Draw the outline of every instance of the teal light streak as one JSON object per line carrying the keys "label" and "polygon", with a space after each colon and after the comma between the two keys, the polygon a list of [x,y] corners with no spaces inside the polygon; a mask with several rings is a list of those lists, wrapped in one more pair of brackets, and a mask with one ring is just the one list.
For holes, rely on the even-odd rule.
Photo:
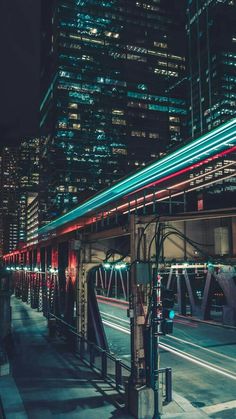
{"label": "teal light streak", "polygon": [[236,144],[236,117],[234,119],[224,124],[205,135],[156,162],[138,172],[137,172],[107,189],[99,193],[73,210],[48,224],[38,230],[39,235],[46,233],[64,225],[86,214],[87,216],[92,211],[124,196],[167,175],[175,172],[207,157],[216,154],[216,150],[221,151],[230,147]]}

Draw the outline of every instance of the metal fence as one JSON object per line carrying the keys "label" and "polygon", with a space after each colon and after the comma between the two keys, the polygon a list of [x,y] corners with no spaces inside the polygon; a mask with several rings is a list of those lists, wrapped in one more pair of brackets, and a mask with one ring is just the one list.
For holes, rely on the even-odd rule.
{"label": "metal fence", "polygon": [[[92,342],[88,341],[85,337],[77,333],[74,327],[67,323],[63,320],[52,314],[49,315],[49,333],[53,336],[58,332],[63,335],[66,335],[72,339],[74,339],[74,346],[81,360],[91,367],[95,371],[106,381],[115,386],[116,390],[122,395],[125,396],[125,388],[128,382],[131,372],[131,367],[107,351],[98,346]],[[161,368],[159,371],[159,391],[162,393],[163,401],[166,404],[172,401],[172,372],[171,368]]]}

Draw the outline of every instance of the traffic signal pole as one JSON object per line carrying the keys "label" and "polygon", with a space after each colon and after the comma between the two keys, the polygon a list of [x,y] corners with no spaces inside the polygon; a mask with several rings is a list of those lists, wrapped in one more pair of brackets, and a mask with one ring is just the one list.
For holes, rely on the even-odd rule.
{"label": "traffic signal pole", "polygon": [[153,419],[160,419],[160,414],[161,406],[159,406],[160,394],[159,395],[160,389],[159,377],[160,359],[159,342],[160,328],[161,316],[162,318],[161,309],[161,277],[154,268],[153,277],[153,287],[152,310],[152,318],[151,323],[152,327],[152,331],[151,335],[152,339],[151,346],[152,344],[152,361],[151,359],[152,367],[151,372],[152,376],[152,380],[151,380],[154,392],[154,412]]}

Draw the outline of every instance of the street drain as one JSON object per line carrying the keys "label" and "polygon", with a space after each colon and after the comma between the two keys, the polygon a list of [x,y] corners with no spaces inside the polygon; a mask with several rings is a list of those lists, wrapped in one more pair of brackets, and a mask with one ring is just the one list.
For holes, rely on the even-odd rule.
{"label": "street drain", "polygon": [[192,407],[201,408],[205,406],[205,403],[201,402],[192,402],[190,403],[194,406]]}

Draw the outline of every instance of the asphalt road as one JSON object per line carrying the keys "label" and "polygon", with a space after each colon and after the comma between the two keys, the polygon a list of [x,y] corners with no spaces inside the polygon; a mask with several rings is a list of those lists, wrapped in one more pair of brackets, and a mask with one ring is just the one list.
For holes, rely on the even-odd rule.
{"label": "asphalt road", "polygon": [[[214,418],[226,418],[231,419],[236,418],[236,330],[228,328],[201,323],[181,318],[176,318],[174,325],[174,331],[173,335],[169,335],[161,338],[160,350],[161,362],[161,367],[171,367],[173,372],[173,389],[181,395],[187,398],[194,406],[203,408],[204,411]],[[129,320],[126,316],[126,309],[113,304],[99,303],[100,308],[106,332],[111,351],[128,363],[130,360],[130,339]]]}

